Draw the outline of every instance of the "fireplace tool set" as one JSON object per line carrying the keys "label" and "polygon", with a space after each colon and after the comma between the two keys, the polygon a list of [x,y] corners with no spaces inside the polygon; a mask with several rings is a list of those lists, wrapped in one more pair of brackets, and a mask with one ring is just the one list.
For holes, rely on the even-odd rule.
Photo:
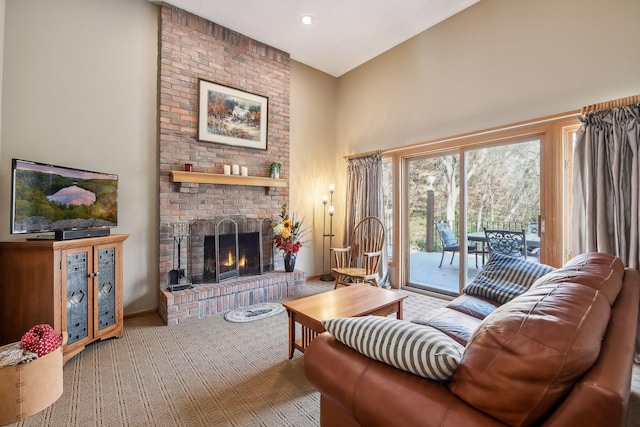
{"label": "fireplace tool set", "polygon": [[[174,268],[168,272],[168,290],[171,292],[175,290],[180,290],[192,288],[190,284],[186,283],[185,276],[185,269],[181,267],[181,243],[185,237],[189,236],[189,225],[184,223],[174,223],[172,226],[172,231],[171,236],[173,239],[173,244],[174,248],[173,253]],[[176,258],[177,260],[177,269],[176,266]]]}

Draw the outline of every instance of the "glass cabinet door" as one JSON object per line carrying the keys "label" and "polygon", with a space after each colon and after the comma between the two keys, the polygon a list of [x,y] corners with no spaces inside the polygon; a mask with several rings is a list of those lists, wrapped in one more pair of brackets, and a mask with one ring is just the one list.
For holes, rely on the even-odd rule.
{"label": "glass cabinet door", "polygon": [[66,314],[68,338],[67,346],[89,337],[90,313],[91,299],[89,287],[88,274],[89,261],[90,253],[85,250],[81,251],[68,251],[65,256],[66,266]]}
{"label": "glass cabinet door", "polygon": [[97,294],[98,302],[98,311],[97,315],[99,331],[114,325],[116,322],[116,291],[115,282],[116,278],[115,263],[116,250],[113,246],[106,248],[100,248],[98,251],[98,266],[97,270],[98,290]]}

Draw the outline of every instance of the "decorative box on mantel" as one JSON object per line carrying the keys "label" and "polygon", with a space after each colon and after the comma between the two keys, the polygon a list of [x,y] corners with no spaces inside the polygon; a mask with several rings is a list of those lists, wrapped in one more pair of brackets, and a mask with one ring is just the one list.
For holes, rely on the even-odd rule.
{"label": "decorative box on mantel", "polygon": [[193,288],[170,292],[167,288],[161,288],[159,293],[158,312],[166,325],[172,325],[209,317],[235,309],[255,304],[287,298],[301,294],[305,287],[306,279],[304,272],[297,270],[289,274],[283,271],[271,271],[258,276],[249,276],[216,283],[195,285]]}

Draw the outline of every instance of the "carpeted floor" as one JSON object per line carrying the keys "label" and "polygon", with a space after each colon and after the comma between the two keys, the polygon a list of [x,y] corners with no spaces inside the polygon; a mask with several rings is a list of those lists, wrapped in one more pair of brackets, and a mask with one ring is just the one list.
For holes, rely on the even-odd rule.
{"label": "carpeted floor", "polygon": [[[319,395],[303,374],[303,356],[298,351],[292,360],[287,360],[287,317],[285,312],[250,323],[229,323],[220,315],[188,324],[165,327],[154,314],[125,320],[125,337],[92,344],[64,366],[64,395],[50,408],[11,426],[266,426],[289,426],[302,427],[319,425]],[[409,296],[404,302],[404,319],[411,319],[428,310],[445,305],[446,301],[407,292]],[[640,427],[640,368],[636,365],[633,374],[633,392],[627,427]],[[312,294],[332,289],[332,283],[309,281],[305,293]]]}

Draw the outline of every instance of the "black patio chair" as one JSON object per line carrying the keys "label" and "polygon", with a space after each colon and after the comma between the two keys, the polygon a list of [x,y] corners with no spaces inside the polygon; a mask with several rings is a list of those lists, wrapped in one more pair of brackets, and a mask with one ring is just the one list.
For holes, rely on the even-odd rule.
{"label": "black patio chair", "polygon": [[[440,238],[442,247],[442,255],[439,267],[441,267],[445,252],[452,252],[450,264],[452,264],[455,253],[460,251],[460,245],[458,240],[455,236],[448,222],[438,222],[436,225]],[[468,243],[467,248],[467,253],[475,253],[476,269],[478,266],[478,260],[477,243]]]}
{"label": "black patio chair", "polygon": [[503,255],[515,257],[522,257],[527,260],[526,234],[524,230],[517,231],[511,230],[489,230],[485,228],[484,229],[489,250],[489,259],[493,253],[499,253]]}

